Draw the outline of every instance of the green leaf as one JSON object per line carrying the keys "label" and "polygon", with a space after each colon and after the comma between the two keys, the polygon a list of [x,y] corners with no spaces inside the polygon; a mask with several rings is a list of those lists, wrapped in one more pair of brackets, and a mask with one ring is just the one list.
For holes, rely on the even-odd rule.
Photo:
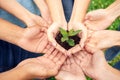
{"label": "green leaf", "polygon": [[74,31],[73,29],[69,31],[68,35],[70,36],[74,36],[78,34],[81,30]]}
{"label": "green leaf", "polygon": [[68,40],[70,38],[66,37],[62,37],[61,40],[61,42],[64,42]]}
{"label": "green leaf", "polygon": [[60,33],[61,33],[63,37],[67,37],[68,36],[68,32],[62,28],[60,28]]}
{"label": "green leaf", "polygon": [[75,43],[73,39],[69,39],[68,41],[67,39],[67,43],[70,45],[68,46],[74,46],[75,44]]}

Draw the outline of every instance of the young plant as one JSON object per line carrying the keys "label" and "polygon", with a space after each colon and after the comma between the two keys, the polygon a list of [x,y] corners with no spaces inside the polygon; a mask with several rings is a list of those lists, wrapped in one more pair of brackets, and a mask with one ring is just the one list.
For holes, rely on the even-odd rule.
{"label": "young plant", "polygon": [[61,42],[65,42],[66,41],[67,42],[69,46],[74,46],[75,44],[74,40],[69,37],[71,37],[77,35],[81,30],[74,31],[72,28],[70,31],[67,31],[62,28],[60,28],[60,32],[62,35]]}

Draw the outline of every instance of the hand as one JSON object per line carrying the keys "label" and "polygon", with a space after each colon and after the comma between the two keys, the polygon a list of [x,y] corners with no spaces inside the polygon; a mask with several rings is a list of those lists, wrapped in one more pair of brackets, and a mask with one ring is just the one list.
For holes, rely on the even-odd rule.
{"label": "hand", "polygon": [[23,34],[19,40],[18,42],[17,40],[17,45],[26,50],[33,52],[39,53],[43,52],[43,50],[47,45],[49,41],[48,41],[46,33],[45,34],[46,29],[42,27],[36,26],[31,27],[25,28]]}
{"label": "hand", "polygon": [[66,23],[62,24],[54,22],[48,29],[47,31],[48,39],[56,49],[57,49],[63,53],[65,53],[66,55],[67,51],[56,42],[55,38],[59,32],[59,29],[60,27],[66,30],[67,30],[67,26]]}
{"label": "hand", "polygon": [[84,23],[88,29],[95,30],[100,30],[105,29],[110,26],[115,19],[116,18],[114,18],[110,15],[106,9],[97,9],[99,10],[92,11],[87,13],[85,17],[85,22]]}
{"label": "hand", "polygon": [[69,23],[68,26],[68,30],[74,29],[76,31],[77,30],[81,30],[81,31],[78,35],[81,39],[79,43],[80,44],[75,45],[73,48],[69,49],[68,53],[69,51],[69,55],[71,52],[72,54],[77,52],[81,50],[84,46],[84,44],[87,38],[87,30],[85,26],[81,23],[76,23],[78,22],[74,23]]}
{"label": "hand", "polygon": [[104,72],[108,65],[105,59],[104,54],[102,51],[98,50],[94,49],[96,48],[86,47],[87,49],[87,51],[82,51],[76,54],[73,54],[76,56],[75,59],[78,65],[82,67],[82,69],[86,75],[94,79],[99,80],[98,77],[102,76],[100,75],[104,73],[101,72]]}
{"label": "hand", "polygon": [[39,78],[41,79],[50,77],[51,76],[55,76],[58,72],[58,71],[65,60],[66,58],[62,53],[57,50],[54,50],[53,52],[43,55],[45,56],[35,58],[27,59],[21,62],[17,67],[18,68],[22,67],[27,74],[27,75],[26,79]]}
{"label": "hand", "polygon": [[86,80],[84,73],[82,71],[81,67],[76,64],[74,60],[74,56],[71,56],[68,58],[67,59],[64,63],[57,76],[56,77],[57,80]]}
{"label": "hand", "polygon": [[120,41],[120,37],[118,36],[120,36],[118,31],[102,30],[100,31],[96,31],[91,33],[90,35],[91,35],[86,42],[86,46],[90,46],[95,47],[99,49],[104,49],[114,46],[119,45]]}
{"label": "hand", "polygon": [[50,23],[51,20],[48,21],[50,22],[48,22],[41,17],[37,15],[31,13],[30,16],[31,21],[30,21],[26,23],[28,27],[35,26],[36,25],[44,27],[50,27],[48,26],[52,23]]}

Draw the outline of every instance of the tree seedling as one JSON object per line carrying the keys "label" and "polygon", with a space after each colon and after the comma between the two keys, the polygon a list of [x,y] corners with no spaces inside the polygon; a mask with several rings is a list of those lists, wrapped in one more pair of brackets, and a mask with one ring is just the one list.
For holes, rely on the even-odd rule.
{"label": "tree seedling", "polygon": [[69,46],[75,46],[75,44],[74,40],[69,37],[71,37],[77,35],[81,30],[74,31],[72,28],[70,31],[67,31],[62,28],[60,28],[60,32],[62,35],[61,42],[65,42],[66,41],[67,42]]}

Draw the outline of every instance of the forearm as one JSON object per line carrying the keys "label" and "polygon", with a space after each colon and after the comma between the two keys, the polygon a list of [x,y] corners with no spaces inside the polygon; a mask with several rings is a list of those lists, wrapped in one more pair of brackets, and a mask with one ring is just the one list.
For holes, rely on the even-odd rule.
{"label": "forearm", "polygon": [[99,77],[95,80],[120,80],[120,71],[119,71],[108,65],[106,69],[99,75],[98,74]]}
{"label": "forearm", "polygon": [[62,5],[62,1],[60,0],[46,0],[46,2],[49,8],[53,22],[65,23],[64,22],[66,23],[65,17]]}
{"label": "forearm", "polygon": [[31,13],[17,2],[17,0],[0,0],[0,4],[1,8],[7,11],[15,16],[24,22],[25,24],[30,25],[32,24],[32,19],[30,18],[32,14],[33,13]]}
{"label": "forearm", "polygon": [[113,18],[115,19],[120,16],[120,0],[117,0],[107,8],[105,9],[108,11],[108,15],[109,15]]}
{"label": "forearm", "polygon": [[112,35],[116,43],[112,46],[120,46],[120,31],[113,31],[113,35],[111,32],[111,37]]}
{"label": "forearm", "polygon": [[83,22],[86,12],[90,2],[90,0],[82,0],[84,1],[79,0],[75,0],[73,8],[72,15],[70,21],[71,23],[71,21],[74,22],[72,21],[77,22]]}
{"label": "forearm", "polygon": [[4,72],[0,74],[0,80],[29,80],[26,78],[30,76],[27,76],[27,72],[24,72],[26,71],[21,69],[23,68],[14,68],[14,69]]}
{"label": "forearm", "polygon": [[11,43],[16,44],[17,42],[20,38],[21,37],[24,30],[25,29],[18,27],[20,26],[14,25],[2,19],[0,19],[0,39]]}
{"label": "forearm", "polygon": [[34,1],[38,7],[39,9],[42,13],[41,12],[41,16],[43,12],[44,13],[46,13],[47,10],[48,12],[48,8],[44,1],[45,0],[34,0]]}

